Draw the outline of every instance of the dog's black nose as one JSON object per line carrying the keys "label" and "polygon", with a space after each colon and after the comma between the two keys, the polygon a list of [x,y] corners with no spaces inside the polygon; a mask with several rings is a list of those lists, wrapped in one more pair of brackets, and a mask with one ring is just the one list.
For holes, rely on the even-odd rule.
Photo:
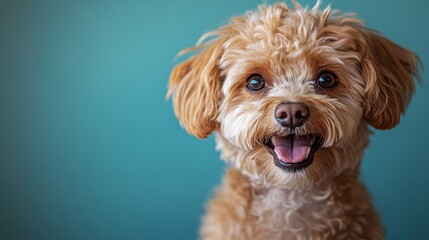
{"label": "dog's black nose", "polygon": [[309,109],[305,104],[299,103],[282,103],[277,106],[275,110],[275,117],[278,122],[283,126],[285,127],[294,128],[300,126],[308,119],[310,114]]}

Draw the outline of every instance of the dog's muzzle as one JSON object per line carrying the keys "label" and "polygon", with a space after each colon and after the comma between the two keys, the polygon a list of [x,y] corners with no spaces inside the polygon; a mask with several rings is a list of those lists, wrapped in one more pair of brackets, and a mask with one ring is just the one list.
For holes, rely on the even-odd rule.
{"label": "dog's muzzle", "polygon": [[[283,170],[294,171],[300,170],[305,168],[312,164],[315,152],[319,149],[322,144],[323,140],[320,136],[313,134],[301,135],[290,134],[282,136],[272,136],[265,144],[268,151],[273,157],[276,165]],[[301,103],[288,102],[279,104],[276,108],[274,114],[277,121],[279,123],[284,127],[294,132],[294,129],[303,125],[310,117],[310,110],[305,104]]]}

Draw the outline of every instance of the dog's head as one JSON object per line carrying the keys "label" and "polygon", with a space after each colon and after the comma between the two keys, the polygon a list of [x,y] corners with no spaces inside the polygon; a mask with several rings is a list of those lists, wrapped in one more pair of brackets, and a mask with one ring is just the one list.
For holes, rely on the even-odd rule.
{"label": "dog's head", "polygon": [[[215,130],[218,134],[219,144],[224,156],[236,167],[248,175],[262,180],[273,185],[303,184],[320,180],[344,169],[358,165],[360,150],[365,147],[367,141],[358,139],[367,137],[367,124],[379,129],[389,129],[397,125],[409,102],[414,90],[413,76],[417,74],[419,60],[415,54],[391,42],[374,31],[366,29],[360,20],[350,15],[332,14],[329,8],[320,10],[318,4],[310,10],[297,6],[292,9],[280,3],[270,6],[260,6],[258,10],[233,19],[230,23],[203,37],[215,37],[199,46],[200,52],[175,67],[170,77],[169,92],[172,96],[176,115],[188,132],[203,139]],[[356,151],[348,153],[343,151],[354,151],[349,145],[355,145]],[[356,155],[348,160],[347,155]]]}

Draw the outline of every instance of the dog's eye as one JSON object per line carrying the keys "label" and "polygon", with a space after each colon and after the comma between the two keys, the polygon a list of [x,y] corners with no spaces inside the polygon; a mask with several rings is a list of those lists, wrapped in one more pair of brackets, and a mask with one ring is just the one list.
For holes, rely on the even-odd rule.
{"label": "dog's eye", "polygon": [[324,88],[331,88],[335,86],[336,86],[337,82],[337,78],[336,77],[333,73],[327,72],[322,72],[318,77],[315,83]]}
{"label": "dog's eye", "polygon": [[257,74],[253,74],[255,75],[250,76],[247,80],[246,86],[248,90],[253,91],[258,91],[264,88],[265,84],[265,80],[264,79],[261,75]]}

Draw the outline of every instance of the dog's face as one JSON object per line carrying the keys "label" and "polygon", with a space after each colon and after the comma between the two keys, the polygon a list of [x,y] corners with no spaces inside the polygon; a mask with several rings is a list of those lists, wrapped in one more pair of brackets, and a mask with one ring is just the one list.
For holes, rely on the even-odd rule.
{"label": "dog's face", "polygon": [[355,157],[348,159],[345,150],[351,144],[357,144],[356,148],[362,149],[366,143],[358,140],[360,132],[367,132],[367,123],[378,129],[389,129],[395,126],[406,107],[414,90],[413,76],[416,72],[418,59],[413,53],[402,48],[372,31],[365,29],[360,20],[349,16],[332,16],[329,9],[321,10],[316,5],[311,11],[297,6],[292,10],[282,3],[267,7],[262,5],[257,12],[249,12],[244,16],[233,19],[229,24],[210,34],[218,37],[205,45],[202,51],[179,65],[173,70],[170,81],[169,92],[172,96],[176,114],[184,127],[193,135],[203,138],[215,130],[218,134],[219,146],[229,162],[249,176],[277,186],[301,185],[314,182],[358,165],[360,159]]}

